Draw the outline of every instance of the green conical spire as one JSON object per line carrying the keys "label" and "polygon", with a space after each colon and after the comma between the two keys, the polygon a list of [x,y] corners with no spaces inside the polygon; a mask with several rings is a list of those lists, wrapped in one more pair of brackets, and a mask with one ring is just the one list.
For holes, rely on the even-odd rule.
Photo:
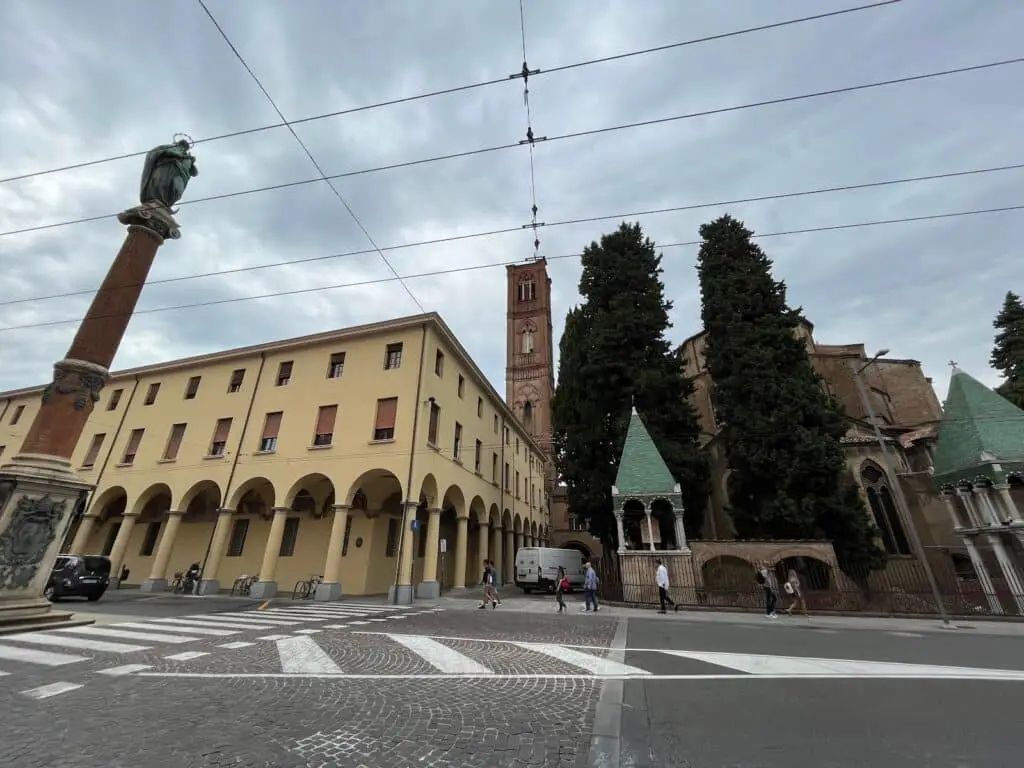
{"label": "green conical spire", "polygon": [[633,406],[627,433],[616,476],[615,488],[620,495],[641,495],[678,493],[678,486],[636,409]]}
{"label": "green conical spire", "polygon": [[[955,482],[961,479],[971,480],[971,475],[980,473],[982,468],[992,464],[1017,465],[1024,461],[1024,411],[958,368],[954,365],[933,459],[934,475],[937,481]],[[1013,468],[1005,465],[1004,472]]]}

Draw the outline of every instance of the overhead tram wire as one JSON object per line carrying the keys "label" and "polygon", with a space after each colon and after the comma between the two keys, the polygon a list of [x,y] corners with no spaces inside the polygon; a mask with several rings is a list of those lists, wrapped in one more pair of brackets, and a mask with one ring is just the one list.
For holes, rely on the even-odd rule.
{"label": "overhead tram wire", "polygon": [[289,131],[327,185],[369,242],[384,263],[421,312],[426,313],[425,309],[388,259],[352,208],[326,174],[316,159],[291,124],[287,124],[286,118],[258,77],[242,56],[207,6],[204,0],[196,0],[235,56],[251,77],[281,120],[286,123]]}
{"label": "overhead tram wire", "polygon": [[519,0],[519,13],[523,61],[521,71],[510,75],[509,79],[523,78],[523,97],[527,123],[526,136],[519,144],[528,146],[529,156],[530,186],[532,203],[531,210],[531,223],[522,228],[531,227],[533,234],[533,261],[540,260],[539,251],[540,243],[538,227],[543,225],[538,223],[537,218],[539,210],[537,203],[534,147],[537,140],[544,141],[546,137],[535,137],[532,126],[532,112],[529,99],[529,77],[540,73],[539,69],[531,70],[528,65],[528,60],[525,27],[525,14],[523,0]]}
{"label": "overhead tram wire", "polygon": [[[606,133],[734,112],[750,109],[777,105],[925,80],[1024,63],[1024,57],[1010,59],[916,75],[802,94],[642,121],[580,131],[547,137],[546,142],[600,135]],[[440,161],[478,155],[521,147],[520,141],[509,143],[342,173],[327,175],[327,179],[332,180],[427,164]],[[320,182],[323,178],[315,178],[277,184],[183,201],[178,206],[183,206],[232,198]],[[39,225],[0,232],[0,237],[4,237],[114,218],[118,213],[113,213]]]}
{"label": "overhead tram wire", "polygon": [[[951,212],[794,229],[753,235],[755,239],[847,230],[877,226],[922,222],[1006,212],[1024,211],[1024,203],[991,208]],[[236,297],[185,304],[134,310],[133,315],[151,314],[311,293],[394,282],[397,278],[387,277],[354,282],[274,292],[260,295]],[[401,276],[403,280],[435,277],[507,266],[522,263],[521,259],[438,270]],[[58,320],[1,327],[0,332],[57,326],[82,322],[80,316]],[[700,245],[700,241],[694,241],[655,244],[658,249]],[[544,257],[549,261],[563,259],[580,258],[581,252]],[[123,313],[112,313],[105,315],[98,315],[96,319],[108,317],[119,317]]]}
{"label": "overhead tram wire", "polygon": [[[560,226],[680,212],[841,192],[875,188],[926,181],[930,181],[1024,169],[1024,162],[993,167],[834,186],[709,202],[704,202],[671,207],[553,221],[537,225],[548,228]],[[147,280],[144,285],[164,284],[316,262],[375,253],[372,249],[358,250],[200,273]],[[498,229],[443,237],[391,246],[381,247],[386,251],[445,244],[518,232],[529,225],[518,225]],[[53,294],[0,301],[0,307],[26,303],[93,294],[96,288]],[[137,282],[126,287],[142,284]]]}
{"label": "overhead tram wire", "polygon": [[[781,28],[802,23],[817,21],[895,4],[902,0],[883,0],[873,3],[766,24],[723,33],[586,60],[538,71],[538,74],[549,74],[661,52],[698,44]],[[196,144],[214,142],[263,132],[283,127],[296,125],[424,100],[506,83],[509,79],[502,77],[476,82],[350,108],[323,113],[291,121],[283,120],[278,123],[216,135],[196,140]],[[26,173],[0,179],[0,184],[69,171],[132,158],[144,156],[148,149],[89,161],[84,161],[41,171]]]}

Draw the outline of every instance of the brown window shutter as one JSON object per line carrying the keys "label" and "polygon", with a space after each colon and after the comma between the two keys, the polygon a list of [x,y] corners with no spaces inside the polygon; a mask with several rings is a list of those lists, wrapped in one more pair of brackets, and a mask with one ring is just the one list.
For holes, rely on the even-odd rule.
{"label": "brown window shutter", "polygon": [[95,434],[83,462],[83,466],[92,466],[95,462],[105,438],[105,433]]}
{"label": "brown window shutter", "polygon": [[233,372],[231,378],[231,386],[241,386],[244,379],[245,369],[238,369]]}
{"label": "brown window shutter", "polygon": [[264,440],[278,437],[281,422],[283,414],[282,412],[273,412],[266,415],[262,438]]}
{"label": "brown window shutter", "polygon": [[387,398],[385,399],[379,399],[377,405],[377,414],[376,418],[375,429],[379,430],[384,429],[394,429],[396,421],[398,398]]}
{"label": "brown window shutter", "polygon": [[186,428],[186,424],[182,423],[173,425],[171,434],[164,457],[166,459],[175,459],[180,448]]}
{"label": "brown window shutter", "polygon": [[315,434],[319,435],[333,433],[337,410],[337,405],[320,406],[316,427]]}
{"label": "brown window shutter", "polygon": [[218,420],[213,441],[215,443],[226,442],[230,433],[232,422],[232,418],[223,418]]}
{"label": "brown window shutter", "polygon": [[135,429],[131,433],[125,453],[128,454],[133,454],[137,453],[142,438],[144,433],[144,429]]}

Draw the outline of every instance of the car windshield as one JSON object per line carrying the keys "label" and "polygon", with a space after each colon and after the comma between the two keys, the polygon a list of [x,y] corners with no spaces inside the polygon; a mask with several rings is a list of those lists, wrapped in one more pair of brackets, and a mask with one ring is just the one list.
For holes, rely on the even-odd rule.
{"label": "car windshield", "polygon": [[103,575],[109,575],[111,566],[110,560],[106,557],[94,556],[87,556],[82,558],[85,571]]}

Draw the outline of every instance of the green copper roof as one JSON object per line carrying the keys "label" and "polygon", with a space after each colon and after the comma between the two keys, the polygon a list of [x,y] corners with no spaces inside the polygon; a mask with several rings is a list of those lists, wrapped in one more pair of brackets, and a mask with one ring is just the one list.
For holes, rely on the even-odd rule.
{"label": "green copper roof", "polygon": [[615,487],[620,495],[668,494],[674,493],[677,484],[637,411],[634,406],[632,412],[627,433],[616,476]]}
{"label": "green copper roof", "polygon": [[1002,464],[1005,473],[1024,462],[1024,411],[959,369],[954,367],[933,459],[934,475],[937,481],[955,482],[960,479],[970,479],[984,467],[994,464]]}

